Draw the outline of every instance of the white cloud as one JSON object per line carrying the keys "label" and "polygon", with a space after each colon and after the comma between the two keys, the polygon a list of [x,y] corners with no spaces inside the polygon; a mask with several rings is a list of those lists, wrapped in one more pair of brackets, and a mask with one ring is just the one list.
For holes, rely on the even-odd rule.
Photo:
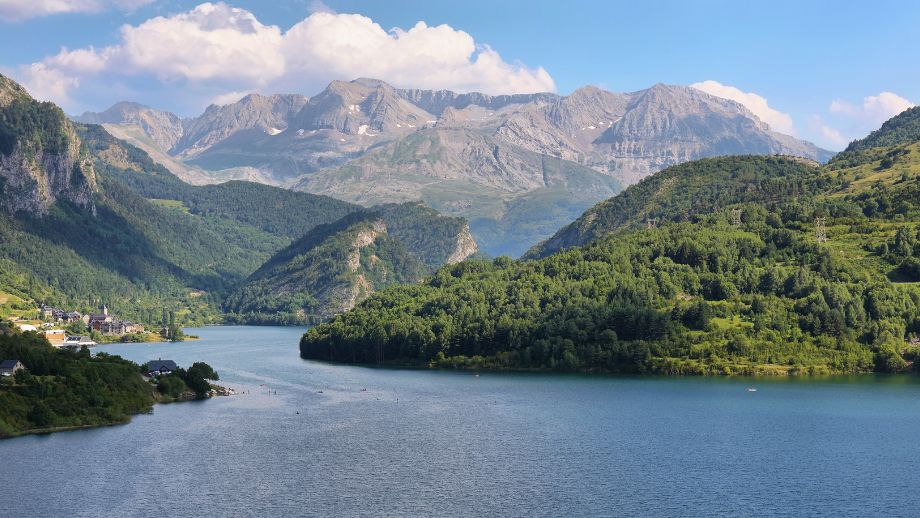
{"label": "white cloud", "polygon": [[188,12],[169,17],[155,17],[135,27],[128,25],[122,27],[122,43],[113,51],[131,71],[151,73],[162,81],[190,80],[194,81],[225,80],[263,84],[284,74],[284,59],[278,52],[282,38],[279,27],[262,25],[251,12],[221,3],[204,3]]}
{"label": "white cloud", "polygon": [[88,13],[99,12],[114,8],[125,11],[131,11],[152,2],[154,0],[0,0],[0,20],[18,21],[57,14],[72,13]]}
{"label": "white cloud", "polygon": [[[471,35],[446,25],[432,26],[419,22],[408,30],[396,28],[388,31],[364,15],[333,13],[321,3],[315,3],[311,14],[285,32],[276,26],[262,24],[251,12],[222,3],[204,3],[187,12],[167,17],[155,17],[135,26],[123,25],[120,41],[115,45],[103,48],[66,49],[37,63],[21,67],[20,74],[29,87],[27,69],[38,67],[61,75],[59,83],[74,88],[89,77],[153,78],[167,87],[207,91],[207,99],[225,100],[242,91],[293,91],[312,94],[333,79],[378,78],[400,87],[439,88],[490,93],[519,93],[556,90],[553,80],[543,68],[530,68],[520,63],[508,63],[491,47],[477,43]],[[56,102],[68,96],[51,96]]]}
{"label": "white cloud", "polygon": [[212,97],[209,103],[221,106],[230,105],[240,100],[247,95],[253,93],[249,91],[234,91],[230,92],[224,93]]}
{"label": "white cloud", "polygon": [[913,106],[912,102],[898,95],[891,92],[884,91],[875,96],[868,96],[863,99],[862,105],[855,105],[840,99],[833,100],[829,108],[829,112],[843,115],[872,126],[878,126],[890,118]]}
{"label": "white cloud", "polygon": [[319,76],[348,79],[361,76],[379,78],[400,86],[426,88],[444,88],[465,91],[482,91],[488,93],[517,93],[555,90],[554,81],[543,68],[531,69],[519,64],[508,64],[492,48],[477,45],[472,36],[447,25],[432,26],[419,22],[409,30],[395,29],[386,31],[371,19],[362,15],[316,12],[287,31],[282,50],[289,66],[288,77],[298,80]]}
{"label": "white cloud", "polygon": [[817,115],[813,115],[810,120],[810,125],[812,130],[819,138],[819,142],[832,149],[841,149],[845,147],[849,141],[839,130],[828,125],[823,118]]}
{"label": "white cloud", "polygon": [[832,101],[828,107],[826,116],[812,115],[809,121],[809,128],[818,143],[830,149],[843,149],[851,141],[862,138],[878,128],[887,120],[914,105],[911,101],[891,92],[884,91],[878,94],[864,97],[861,103],[852,103],[839,98]]}
{"label": "white cloud", "polygon": [[691,87],[715,96],[735,101],[743,105],[774,131],[790,135],[796,135],[796,129],[792,118],[789,114],[776,110],[768,105],[767,99],[757,94],[750,92],[745,92],[733,86],[725,85],[713,80],[702,81],[690,85]]}
{"label": "white cloud", "polygon": [[64,73],[58,69],[50,67],[43,63],[34,63],[19,70],[19,79],[32,96],[42,101],[51,100],[63,105],[71,104],[70,92],[79,86],[79,79]]}

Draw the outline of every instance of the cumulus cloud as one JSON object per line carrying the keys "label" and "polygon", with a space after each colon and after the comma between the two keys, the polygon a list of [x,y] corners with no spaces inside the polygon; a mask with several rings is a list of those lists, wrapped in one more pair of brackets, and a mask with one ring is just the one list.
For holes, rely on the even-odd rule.
{"label": "cumulus cloud", "polygon": [[153,0],[0,0],[0,20],[13,21],[18,21],[57,14],[72,13],[86,13],[99,12],[113,8],[125,11],[132,11],[144,5],[149,4]]}
{"label": "cumulus cloud", "polygon": [[112,54],[131,71],[151,73],[163,81],[189,80],[193,81],[224,80],[264,84],[284,73],[284,59],[278,52],[282,39],[279,27],[262,25],[251,12],[220,3],[216,4],[205,3],[188,12],[169,17],[155,17],[135,27],[128,25],[121,28],[122,43],[111,50]]}
{"label": "cumulus cloud", "polygon": [[812,115],[809,121],[809,127],[815,138],[819,143],[831,149],[843,149],[851,141],[862,138],[878,128],[887,120],[914,105],[912,102],[892,92],[883,91],[877,95],[864,96],[861,103],[854,103],[841,99],[836,99],[831,102],[824,116]]}
{"label": "cumulus cloud", "polygon": [[829,108],[830,113],[840,114],[874,126],[880,125],[888,119],[913,106],[912,102],[898,95],[891,92],[884,91],[874,96],[865,97],[861,105],[855,105],[840,99],[833,100]]}
{"label": "cumulus cloud", "polygon": [[221,106],[231,105],[242,99],[243,97],[255,92],[245,91],[233,91],[231,92],[221,93],[211,98],[208,104],[213,104]]}
{"label": "cumulus cloud", "polygon": [[849,141],[839,130],[827,124],[821,116],[817,115],[813,115],[810,119],[810,125],[812,130],[818,138],[819,142],[832,149],[841,149],[846,146]]}
{"label": "cumulus cloud", "polygon": [[543,68],[531,69],[519,64],[511,64],[504,61],[497,52],[487,46],[478,46],[471,35],[446,25],[430,26],[421,21],[408,30],[396,29],[386,31],[371,19],[362,15],[316,12],[294,26],[285,34],[282,50],[286,58],[290,76],[294,78],[306,78],[324,75],[329,78],[351,78],[361,76],[380,78],[399,85],[426,88],[445,88],[463,91],[475,90],[490,93],[518,93],[555,90],[553,80]]}
{"label": "cumulus cloud", "polygon": [[545,70],[505,61],[494,49],[476,42],[470,34],[446,25],[430,26],[421,21],[407,30],[397,28],[386,30],[369,18],[358,14],[337,14],[316,2],[312,14],[285,31],[276,26],[263,24],[251,12],[222,3],[204,3],[189,11],[167,17],[159,16],[135,26],[122,26],[120,41],[115,45],[103,48],[66,49],[37,63],[20,68],[28,87],[32,87],[27,70],[37,66],[60,75],[58,84],[75,88],[88,77],[151,77],[168,87],[208,90],[207,98],[225,100],[242,91],[294,91],[311,94],[333,79],[378,78],[401,87],[417,87],[493,93],[521,93],[556,90],[554,81]]}
{"label": "cumulus cloud", "polygon": [[44,63],[35,63],[19,69],[18,78],[32,96],[40,100],[52,100],[66,106],[72,103],[70,92],[80,85],[80,80]]}
{"label": "cumulus cloud", "polygon": [[733,86],[725,85],[713,80],[702,81],[690,85],[691,87],[715,96],[735,101],[743,105],[774,131],[790,135],[796,135],[796,129],[792,117],[788,114],[777,110],[769,106],[766,98],[751,92],[745,92]]}

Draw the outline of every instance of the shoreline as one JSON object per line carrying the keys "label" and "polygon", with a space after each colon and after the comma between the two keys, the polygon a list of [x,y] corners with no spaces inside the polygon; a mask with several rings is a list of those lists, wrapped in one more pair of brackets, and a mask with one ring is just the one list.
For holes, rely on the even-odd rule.
{"label": "shoreline", "polygon": [[[193,393],[188,393],[178,398],[166,398],[161,395],[156,395],[149,410],[132,414],[121,420],[97,424],[67,425],[18,431],[8,436],[0,436],[0,441],[29,436],[35,436],[48,435],[61,432],[67,432],[126,425],[131,424],[135,416],[154,413],[154,408],[158,405],[166,405],[199,401],[205,401],[217,397],[229,397],[237,394],[233,389],[214,385],[213,389],[217,393],[201,398],[194,397]],[[145,383],[150,381],[145,378]]]}
{"label": "shoreline", "polygon": [[[849,372],[825,370],[820,368],[813,368],[811,373],[806,365],[799,369],[758,369],[754,367],[755,372],[742,371],[727,373],[715,371],[709,372],[622,371],[595,369],[566,370],[546,368],[474,366],[466,366],[408,363],[360,363],[340,362],[300,356],[302,360],[313,361],[329,365],[359,367],[363,368],[420,371],[451,371],[477,373],[565,375],[574,375],[594,377],[618,376],[635,377],[694,378],[713,378],[738,379],[742,378],[761,379],[810,379],[845,377],[900,376],[913,376],[918,373],[912,371],[895,373],[871,371]],[[764,368],[774,365],[764,364]]]}

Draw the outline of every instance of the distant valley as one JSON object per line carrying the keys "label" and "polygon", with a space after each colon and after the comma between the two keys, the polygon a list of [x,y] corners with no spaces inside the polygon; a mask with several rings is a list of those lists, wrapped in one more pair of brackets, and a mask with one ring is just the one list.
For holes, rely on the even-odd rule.
{"label": "distant valley", "polygon": [[[222,321],[297,324],[317,321],[350,308],[378,289],[399,282],[414,282],[445,263],[458,262],[479,251],[465,219],[443,216],[418,202],[367,208],[333,198],[249,182],[233,181],[210,185],[192,185],[181,180],[139,148],[116,138],[99,125],[70,122],[58,106],[35,101],[20,85],[0,75],[0,314],[32,320],[39,302],[86,311],[104,304],[135,322],[158,323],[164,311],[172,311],[184,325]],[[176,120],[144,112],[136,120],[159,124]],[[354,225],[363,221],[377,232],[369,241]],[[159,137],[174,139],[177,133],[164,132]],[[308,259],[318,257],[322,261],[308,264]]]}
{"label": "distant valley", "polygon": [[398,89],[374,78],[349,81],[335,81],[312,98],[297,94],[264,96],[253,93],[228,106],[210,105],[201,116],[188,119],[127,101],[98,113],[85,113],[74,120],[103,125],[110,133],[147,151],[152,158],[188,183],[203,184],[240,179],[320,194],[363,205],[421,200],[440,212],[468,219],[475,239],[487,254],[518,256],[593,205],[658,170],[697,158],[730,154],[787,154],[825,162],[833,153],[772,130],[742,105],[689,87],[660,85],[632,93],[614,93],[590,86],[564,96],[549,93],[493,96],[475,93]]}

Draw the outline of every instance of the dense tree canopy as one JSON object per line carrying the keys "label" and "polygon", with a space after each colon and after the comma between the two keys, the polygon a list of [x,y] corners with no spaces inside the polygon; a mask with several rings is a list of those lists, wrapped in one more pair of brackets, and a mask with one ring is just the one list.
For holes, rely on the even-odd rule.
{"label": "dense tree canopy", "polygon": [[[472,261],[442,269],[420,286],[398,287],[378,293],[353,310],[307,332],[300,343],[303,357],[348,362],[471,367],[677,373],[903,372],[919,354],[910,339],[920,334],[919,256],[920,184],[917,143],[876,152],[853,166],[832,165],[821,168],[797,159],[774,157],[730,157],[693,162],[661,172],[591,210],[571,227],[590,244],[561,251],[542,259],[519,262],[502,257],[492,262]],[[817,218],[825,222],[829,242],[817,241]],[[897,155],[898,161],[887,168],[883,157]],[[658,225],[647,229],[646,219],[655,219]]]}
{"label": "dense tree canopy", "polygon": [[0,438],[28,431],[61,427],[94,426],[127,421],[132,414],[149,411],[154,402],[153,387],[142,379],[137,364],[103,353],[91,356],[87,349],[77,352],[52,348],[43,337],[33,333],[19,334],[0,334],[0,359],[19,359],[26,367],[27,371],[20,371],[14,379],[6,378],[0,379]]}

